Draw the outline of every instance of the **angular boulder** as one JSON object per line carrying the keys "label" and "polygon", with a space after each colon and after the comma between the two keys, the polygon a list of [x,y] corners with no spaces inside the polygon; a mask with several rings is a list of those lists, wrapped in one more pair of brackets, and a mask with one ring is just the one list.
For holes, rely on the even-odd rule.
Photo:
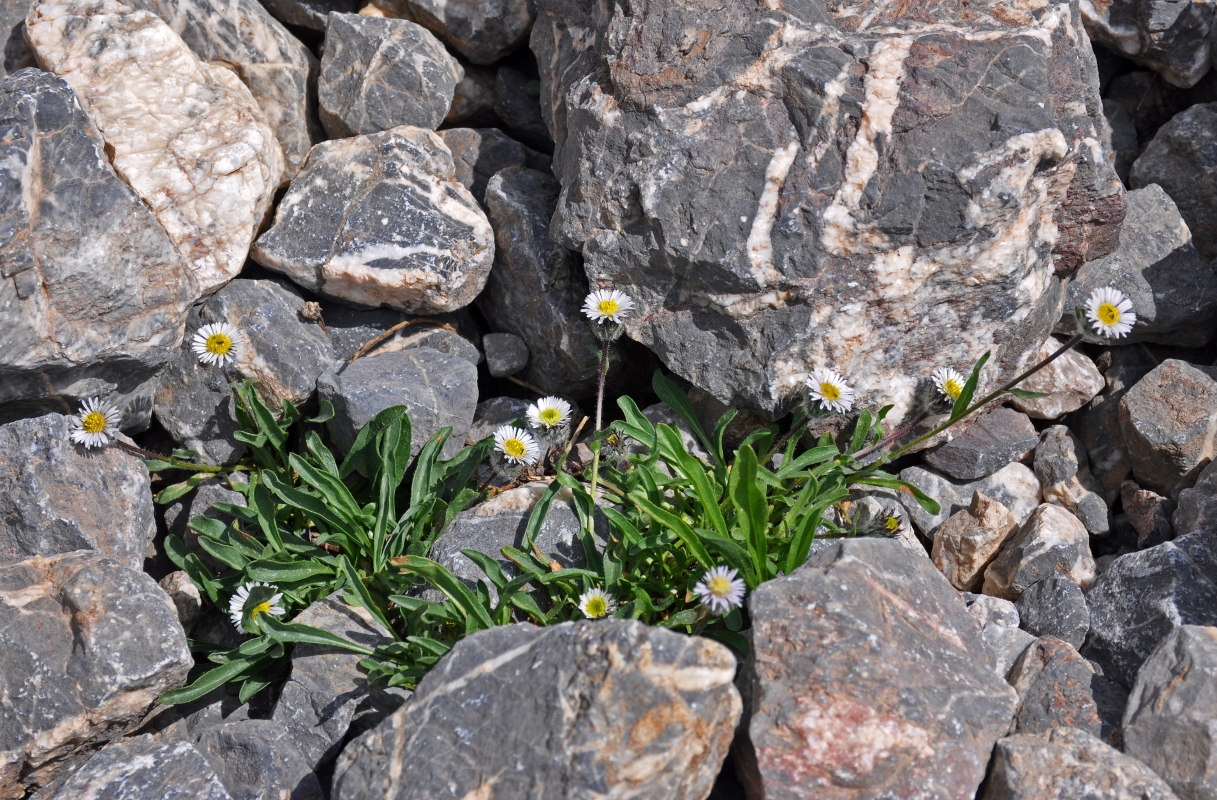
{"label": "angular boulder", "polygon": [[47,800],[172,800],[189,797],[193,800],[233,800],[203,756],[190,743],[182,741],[159,742],[148,736],[141,736],[108,746],[68,777]]}
{"label": "angular boulder", "polygon": [[1217,138],[1217,102],[1193,104],[1169,119],[1154,135],[1132,166],[1130,177],[1132,188],[1142,188],[1156,183],[1174,200],[1193,237],[1196,249],[1207,261],[1217,257],[1217,163],[1213,145]]}
{"label": "angular boulder", "polygon": [[446,41],[463,56],[475,64],[492,64],[524,43],[532,24],[534,15],[533,4],[525,0],[373,0],[369,5],[387,16],[409,19],[430,29]]}
{"label": "angular boulder", "polygon": [[1175,359],[1167,359],[1129,389],[1119,401],[1119,423],[1138,484],[1169,497],[1177,497],[1180,491],[1194,483],[1202,470],[1217,456],[1217,367],[1199,366]]}

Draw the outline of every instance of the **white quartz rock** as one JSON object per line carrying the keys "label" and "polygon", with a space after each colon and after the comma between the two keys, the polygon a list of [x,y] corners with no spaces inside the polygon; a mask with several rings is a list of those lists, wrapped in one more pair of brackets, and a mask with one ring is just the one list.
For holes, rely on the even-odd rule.
{"label": "white quartz rock", "polygon": [[116,171],[152,210],[190,266],[204,291],[221,286],[240,272],[254,236],[269,209],[284,168],[283,152],[247,87],[231,71],[201,62],[163,20],[146,11],[133,9],[114,0],[34,0],[27,16],[27,33],[40,65],[68,81],[104,138]]}

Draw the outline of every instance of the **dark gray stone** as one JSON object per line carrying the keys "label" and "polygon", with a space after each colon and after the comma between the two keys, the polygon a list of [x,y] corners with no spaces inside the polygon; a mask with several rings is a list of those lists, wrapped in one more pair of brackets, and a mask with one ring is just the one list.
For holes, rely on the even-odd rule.
{"label": "dark gray stone", "polygon": [[215,773],[200,753],[189,742],[159,742],[146,735],[107,746],[77,770],[51,796],[47,800],[233,800]]}
{"label": "dark gray stone", "polygon": [[743,675],[753,701],[747,735],[753,752],[741,760],[741,773],[750,796],[802,798],[898,796],[969,797],[980,785],[993,743],[1008,728],[1018,696],[984,661],[985,646],[978,626],[955,591],[926,559],[912,559],[898,542],[880,539],[847,539],[823,547],[793,574],[764,583],[747,600],[752,622],[752,650]]}
{"label": "dark gray stone", "polygon": [[1077,518],[1061,507],[1043,503],[1031,513],[1015,535],[1004,546],[1002,551],[986,569],[982,592],[1016,601],[1023,591],[1044,578],[1057,574],[1066,576],[1085,589],[1095,581],[1096,567],[1085,528]]}
{"label": "dark gray stone", "polygon": [[287,800],[321,800],[325,797],[318,778],[284,726],[272,720],[248,719],[226,722],[204,728],[196,738],[195,747],[215,772],[233,800],[261,800],[272,797]]}
{"label": "dark gray stone", "polygon": [[920,467],[908,467],[900,472],[900,478],[919,488],[940,503],[940,513],[932,516],[904,492],[899,493],[899,497],[917,529],[924,535],[932,536],[936,528],[953,513],[969,508],[977,491],[1005,506],[1012,514],[1017,524],[1022,524],[1041,501],[1040,486],[1032,470],[1020,463],[1015,462],[990,475],[975,481],[957,482]]}
{"label": "dark gray stone", "polygon": [[1145,763],[1162,777],[1180,797],[1190,800],[1209,800],[1217,796],[1217,686],[1217,628],[1183,625],[1170,633],[1158,646],[1139,670],[1124,719],[1125,752]]}
{"label": "dark gray stone", "polygon": [[1102,735],[1102,725],[1098,709],[1090,688],[1095,671],[1072,645],[1053,636],[1044,636],[1025,651],[1010,673],[1009,682],[1019,695],[1019,703],[1010,729],[1010,733],[1035,733],[1066,726],[1081,729],[1097,737]]}
{"label": "dark gray stone", "polygon": [[1104,114],[1111,132],[1110,141],[1113,154],[1113,164],[1117,174],[1126,186],[1129,182],[1130,170],[1141,150],[1135,122],[1129,112],[1124,106],[1112,99],[1104,97],[1103,102]]}
{"label": "dark gray stone", "polygon": [[[485,208],[485,192],[488,182],[499,172],[510,167],[528,167],[549,174],[550,158],[511,138],[496,128],[450,128],[437,132],[452,152],[458,180],[467,187]],[[552,192],[544,191],[539,201]],[[552,211],[552,202],[547,204]]]}
{"label": "dark gray stone", "polygon": [[1059,319],[1060,288],[1053,269],[1070,270],[1116,247],[1124,193],[1099,141],[1102,115],[1092,50],[1084,39],[1077,9],[1059,1],[1009,15],[1007,6],[991,0],[928,8],[856,2],[723,3],[713,0],[646,4],[540,0],[531,43],[541,69],[541,106],[556,143],[554,169],[563,189],[552,232],[556,242],[583,253],[590,283],[627,290],[638,304],[625,333],[650,348],[669,368],[733,407],[748,406],[776,416],[788,410],[811,369],[830,366],[846,376],[869,408],[893,404],[891,423],[909,412],[916,382],[936,367],[968,365],[992,348],[991,375],[1013,375]]}
{"label": "dark gray stone", "polygon": [[546,392],[568,395],[591,393],[595,388],[598,371],[597,343],[581,309],[588,287],[579,256],[555,243],[550,235],[550,221],[557,204],[560,186],[551,175],[530,169],[509,168],[493,176],[486,190],[486,202],[496,233],[496,263],[477,305],[496,329],[517,333],[527,343],[532,359],[522,378]]}
{"label": "dark gray stone", "polygon": [[526,413],[530,401],[506,396],[491,398],[479,403],[476,408],[473,422],[468,433],[469,440],[475,442],[492,435],[499,426],[518,420],[526,426],[527,422]]}
{"label": "dark gray stone", "polygon": [[1060,424],[1044,429],[1034,455],[1034,471],[1041,484],[1044,500],[1061,506],[1075,515],[1083,524],[1092,536],[1105,536],[1110,532],[1109,509],[1101,493],[1101,488],[1090,472],[1086,450],[1081,441],[1070,429]]}
{"label": "dark gray stone", "polygon": [[33,53],[24,34],[24,20],[28,9],[26,0],[5,0],[0,6],[0,47],[2,47],[2,59],[0,59],[0,79],[23,68],[36,66]]}
{"label": "dark gray stone", "polygon": [[539,89],[538,81],[509,66],[502,66],[496,71],[494,110],[510,132],[525,143],[548,152],[553,151],[553,141],[547,128],[538,99]]}
{"label": "dark gray stone", "polygon": [[443,427],[450,426],[453,433],[442,451],[445,457],[452,457],[464,444],[465,436],[471,424],[477,400],[477,369],[465,359],[425,347],[420,347],[361,358],[346,366],[328,370],[317,379],[318,396],[332,403],[336,414],[326,425],[336,444],[345,452],[354,442],[357,432],[379,412],[394,405],[407,405],[412,423],[412,455],[417,454],[427,440]]}
{"label": "dark gray stone", "polygon": [[1177,506],[1172,517],[1173,530],[1177,533],[1184,534],[1199,530],[1217,531],[1217,460],[1201,471],[1193,487],[1180,492]]}
{"label": "dark gray stone", "polygon": [[1074,581],[1062,575],[1055,574],[1036,582],[1022,592],[1016,602],[1022,627],[1034,636],[1052,636],[1066,642],[1076,649],[1082,647],[1090,626],[1089,612],[1084,592]]}
{"label": "dark gray stone", "polygon": [[0,568],[0,652],[5,660],[0,683],[0,796],[21,797],[24,788],[38,786],[50,778],[62,762],[90,752],[127,729],[150,708],[159,694],[182,684],[194,663],[172,602],[150,577],[87,550],[46,557],[36,557]]}
{"label": "dark gray stone", "polygon": [[992,474],[1036,447],[1039,437],[1028,415],[1000,406],[982,415],[956,430],[954,437],[925,456],[925,460],[930,466],[957,480],[973,480]]}
{"label": "dark gray stone", "polygon": [[260,0],[261,4],[274,16],[284,24],[321,32],[325,30],[329,12],[356,12],[364,4],[359,0]]}
{"label": "dark gray stone", "polygon": [[427,27],[447,42],[463,56],[476,64],[492,64],[522,45],[529,32],[535,14],[532,3],[527,0],[480,0],[476,2],[441,0],[374,0],[373,5],[388,16],[409,19]]}
{"label": "dark gray stone", "polygon": [[[0,81],[0,118],[6,121],[0,152],[0,247],[3,256],[3,278],[0,282],[0,327],[5,345],[0,352],[0,419],[71,409],[61,404],[96,396],[117,398],[137,392],[174,354],[187,310],[200,294],[199,286],[154,215],[109,164],[102,139],[65,80],[35,69],[24,69]],[[22,401],[17,413],[7,415],[3,406]]]}
{"label": "dark gray stone", "polygon": [[145,551],[157,532],[149,475],[142,458],[112,446],[88,451],[70,441],[70,419],[56,413],[0,425],[0,565],[21,561],[32,556],[47,556],[79,550],[93,550],[135,571],[143,568]]}
{"label": "dark gray stone", "polygon": [[1180,213],[1190,229],[1195,247],[1202,257],[1210,260],[1217,257],[1217,176],[1217,147],[1217,103],[1199,103],[1181,112],[1160,128],[1133,165],[1130,175],[1133,189],[1157,184],[1174,200]]}
{"label": "dark gray stone", "polygon": [[528,347],[521,337],[513,333],[489,333],[483,336],[482,345],[486,358],[488,370],[493,377],[502,378],[515,375],[523,370],[529,362],[530,355]]}
{"label": "dark gray stone", "polygon": [[463,69],[437,39],[423,27],[405,20],[354,14],[333,13],[329,16],[318,87],[321,120],[331,139],[384,131],[400,125],[409,125],[435,130],[443,121],[451,104],[455,87],[462,77]]}
{"label": "dark gray stone", "polygon": [[1015,605],[1010,601],[963,591],[963,596],[968,605],[968,610],[981,626],[981,636],[984,642],[989,664],[1000,677],[1007,678],[1013,666],[1036,638],[1019,627],[1020,619]]}
{"label": "dark gray stone", "polygon": [[362,305],[387,306],[416,314],[444,313],[468,305],[482,289],[494,260],[494,232],[470,191],[457,181],[452,159],[442,140],[429,130],[404,126],[380,133],[318,143],[276,210],[273,226],[256,240],[250,256],[264,266],[283,273],[308,290]]}
{"label": "dark gray stone", "polygon": [[1090,734],[1075,728],[1063,727],[1039,734],[1019,734],[997,741],[988,785],[980,800],[1042,800],[1046,798],[1101,798],[1105,800],[1178,800],[1167,784],[1137,759],[1126,756]]}
{"label": "dark gray stone", "polygon": [[1087,595],[1091,621],[1090,633],[1082,653],[1100,665],[1105,675],[1127,686],[1132,686],[1141,664],[1166,636],[1181,625],[1217,625],[1217,532],[1198,531],[1144,550],[1119,556],[1099,577]]}
{"label": "dark gray stone", "polygon": [[1085,27],[1090,39],[1127,58],[1149,67],[1171,84],[1185,88],[1195,85],[1210,69],[1212,30],[1215,19],[1213,3],[1177,3],[1166,0],[1111,0],[1107,2],[1088,2],[1081,5]]}
{"label": "dark gray stone", "polygon": [[1171,517],[1174,507],[1170,500],[1150,491],[1140,488],[1134,481],[1126,481],[1121,486],[1121,503],[1126,518],[1137,534],[1137,547],[1141,549],[1159,544],[1173,538],[1174,532],[1171,522]]}
{"label": "dark gray stone", "polygon": [[494,96],[495,70],[464,64],[464,77],[455,88],[452,105],[445,120],[445,125],[456,126],[484,126],[501,124],[494,111]]}
{"label": "dark gray stone", "polygon": [[477,797],[487,800],[554,800],[598,796],[663,800],[706,798],[724,759],[741,709],[740,696],[732,682],[736,667],[734,655],[721,644],[626,620],[568,622],[542,629],[523,624],[483,630],[461,640],[420,682],[410,702],[344,749],[334,772],[333,800]]}
{"label": "dark gray stone", "polygon": [[[367,352],[401,349],[409,344],[424,344],[471,359],[476,364],[482,357],[475,344],[481,334],[479,328],[465,311],[419,318],[387,308],[359,308],[336,302],[325,302],[322,314],[329,337],[335,349],[338,361],[348,361],[362,348],[384,335],[391,329],[396,329]],[[427,333],[441,326],[451,326],[465,341],[462,345],[448,337],[431,336]]]}
{"label": "dark gray stone", "polygon": [[1135,478],[1140,485],[1169,497],[1177,497],[1180,490],[1192,486],[1201,471],[1217,454],[1217,367],[1199,366],[1168,358],[1128,390],[1119,402],[1120,424]]}

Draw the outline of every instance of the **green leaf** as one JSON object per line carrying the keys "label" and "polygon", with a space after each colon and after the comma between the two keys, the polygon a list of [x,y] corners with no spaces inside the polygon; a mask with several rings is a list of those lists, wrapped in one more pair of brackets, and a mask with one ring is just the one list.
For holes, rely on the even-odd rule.
{"label": "green leaf", "polygon": [[206,595],[209,601],[214,605],[219,606],[219,592],[215,577],[197,555],[189,550],[181,539],[174,534],[168,534],[164,540],[164,545],[167,556],[176,566],[185,571],[199,590]]}
{"label": "green leaf", "polygon": [[493,624],[487,609],[478,602],[473,592],[447,569],[436,562],[421,556],[408,555],[403,557],[402,569],[425,579],[452,601],[467,621],[473,622],[476,629],[490,629]]}
{"label": "green leaf", "polygon": [[851,454],[860,450],[865,444],[871,432],[871,428],[872,416],[868,409],[861,409],[851,440],[849,447],[847,452]]}
{"label": "green leaf", "polygon": [[366,535],[348,520],[336,513],[322,500],[304,491],[283,483],[270,472],[263,472],[263,479],[269,489],[284,502],[306,514],[316,523],[322,524],[332,532],[341,532],[353,535],[360,540],[366,540]]}
{"label": "green leaf", "polygon": [[245,567],[245,575],[250,579],[263,581],[277,585],[290,584],[308,581],[327,583],[337,579],[336,571],[333,566],[313,561],[304,561],[295,556],[285,555],[277,558],[252,562]]}
{"label": "green leaf", "polygon": [[917,487],[905,481],[898,479],[887,479],[871,476],[853,477],[852,482],[892,489],[905,492],[913,496],[926,512],[937,516],[941,511],[940,504]]}
{"label": "green leaf", "polygon": [[371,477],[376,470],[380,460],[376,446],[376,438],[391,425],[407,416],[408,410],[405,405],[396,405],[378,412],[356,435],[355,439],[341,465],[337,474],[344,478],[355,472]]}
{"label": "green leaf", "polygon": [[259,618],[259,623],[267,635],[281,642],[301,643],[332,647],[364,655],[374,655],[374,650],[351,641],[340,635],[305,624],[279,621],[269,614],[264,614]]}
{"label": "green leaf", "polygon": [[768,518],[769,506],[762,486],[757,479],[758,464],[756,454],[749,445],[737,450],[729,481],[728,491],[736,509],[736,523],[742,529],[751,560],[753,575],[765,576],[768,556]]}
{"label": "green leaf", "polygon": [[[196,472],[183,481],[167,487],[158,493],[154,498],[154,503],[162,505],[167,504],[191,492],[205,479],[214,475],[209,473]],[[149,467],[149,472],[159,471]]]}
{"label": "green leaf", "polygon": [[967,410],[977,387],[981,370],[990,357],[991,352],[987,351],[978,361],[974,367],[959,396],[952,407],[949,420],[953,422],[963,417]]}
{"label": "green leaf", "polygon": [[715,450],[714,445],[704,431],[697,417],[696,412],[684,391],[674,382],[657,370],[653,375],[652,386],[657,396],[680,416],[698,438],[707,452],[713,454]]}
{"label": "green leaf", "polygon": [[715,530],[722,535],[727,536],[727,526],[719,505],[723,487],[711,485],[709,477],[702,463],[686,452],[679,431],[674,427],[661,423],[657,427],[661,442],[669,449],[675,466],[679,469],[683,477],[688,478],[692,483],[702,510]]}
{"label": "green leaf", "polygon": [[665,527],[672,532],[683,542],[695,559],[707,569],[711,568],[716,565],[700,538],[686,522],[676,515],[662,508],[639,494],[631,494],[630,499],[655,522]]}
{"label": "green leaf", "polygon": [[258,662],[241,659],[233,659],[204,673],[192,683],[184,687],[167,691],[159,696],[158,702],[168,705],[173,705],[189,702],[202,697],[211,691],[238,677],[255,667]]}
{"label": "green leaf", "polygon": [[345,580],[345,585],[350,588],[356,600],[375,617],[385,629],[392,632],[396,635],[396,631],[389,622],[383,609],[375,600],[351,563],[347,556],[343,555],[339,557],[339,566]]}
{"label": "green leaf", "polygon": [[1027,400],[1032,400],[1048,396],[1050,393],[1040,392],[1015,388],[1008,388],[1004,393],[1009,394],[1017,398]]}

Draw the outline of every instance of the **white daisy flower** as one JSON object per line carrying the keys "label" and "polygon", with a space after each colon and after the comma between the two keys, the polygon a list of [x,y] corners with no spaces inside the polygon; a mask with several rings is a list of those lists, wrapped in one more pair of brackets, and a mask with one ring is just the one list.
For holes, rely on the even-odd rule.
{"label": "white daisy flower", "polygon": [[515,465],[529,466],[536,463],[540,457],[540,448],[535,438],[525,430],[509,425],[503,425],[494,432],[494,449],[501,454],[509,462]]}
{"label": "white daisy flower", "polygon": [[930,376],[938,392],[951,401],[957,400],[963,391],[966,381],[955,369],[947,367],[942,367],[934,370]]}
{"label": "white daisy flower", "polygon": [[846,384],[844,378],[831,369],[819,368],[813,370],[807,382],[810,392],[811,399],[819,402],[823,408],[840,413],[847,413],[851,408],[855,398],[855,391]]}
{"label": "white daisy flower", "polygon": [[201,363],[219,366],[224,366],[236,360],[236,348],[244,341],[240,332],[235,326],[225,322],[207,324],[200,328],[193,337],[191,347]]}
{"label": "white daisy flower", "polygon": [[78,414],[69,419],[71,440],[88,448],[105,446],[117,432],[122,420],[121,414],[114,405],[95,397],[84,401]]}
{"label": "white daisy flower", "polygon": [[1137,320],[1131,300],[1114,287],[1104,287],[1093,291],[1086,303],[1085,312],[1096,332],[1104,337],[1121,338],[1131,331]]}
{"label": "white daisy flower", "polygon": [[[263,613],[281,617],[286,612],[280,604],[283,595],[269,584],[258,581],[249,581],[239,587],[230,599],[229,610],[230,617],[237,630],[252,634],[257,634],[257,617]],[[247,619],[250,624],[246,625]]]}
{"label": "white daisy flower", "polygon": [[611,615],[616,609],[616,602],[602,589],[598,587],[589,590],[580,595],[578,603],[580,611],[589,619],[597,619]]}
{"label": "white daisy flower", "polygon": [[529,425],[534,428],[547,430],[565,425],[569,422],[571,415],[571,405],[566,401],[560,398],[547,395],[528,407],[526,414]]}
{"label": "white daisy flower", "polygon": [[695,585],[693,592],[699,596],[701,604],[707,607],[711,615],[722,616],[729,612],[732,608],[739,607],[742,603],[746,588],[745,582],[737,577],[737,570],[723,566],[716,566],[705,573],[701,581]]}
{"label": "white daisy flower", "polygon": [[599,289],[592,292],[586,297],[582,311],[587,316],[593,321],[599,323],[609,322],[614,323],[620,323],[634,308],[634,301],[623,292],[615,289]]}

